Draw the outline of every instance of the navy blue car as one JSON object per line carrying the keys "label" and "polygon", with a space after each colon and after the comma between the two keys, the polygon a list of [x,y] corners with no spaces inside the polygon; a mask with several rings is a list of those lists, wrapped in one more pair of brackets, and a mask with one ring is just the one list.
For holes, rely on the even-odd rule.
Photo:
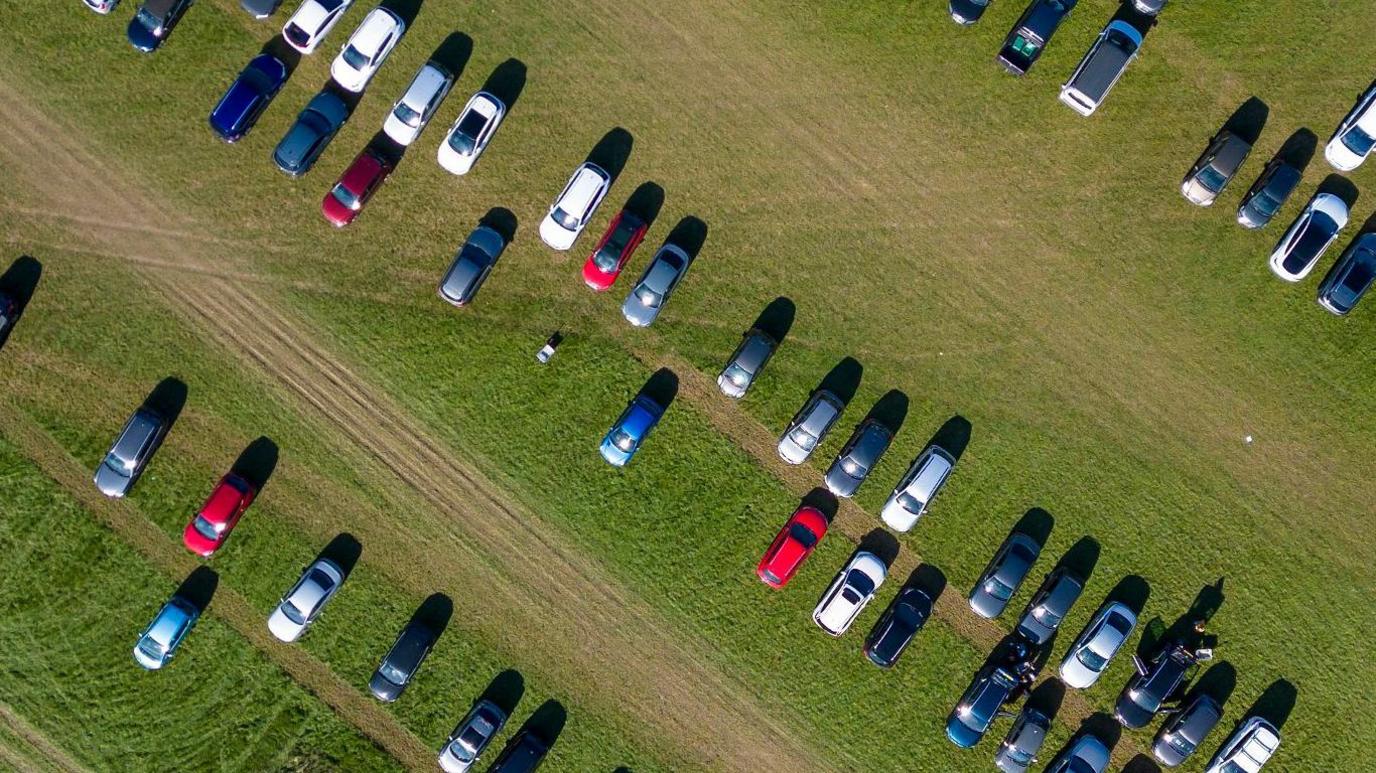
{"label": "navy blue car", "polygon": [[310,170],[320,155],[349,117],[349,109],[339,97],[329,91],[323,91],[311,99],[274,149],[273,156],[274,163],[284,173],[292,177],[299,177]]}
{"label": "navy blue car", "polygon": [[631,402],[611,428],[601,443],[600,452],[606,461],[616,467],[622,467],[628,463],[664,413],[664,408],[652,399],[639,393]]}
{"label": "navy blue car", "polygon": [[129,23],[127,30],[128,41],[138,50],[147,53],[155,51],[170,34],[174,27],[194,0],[145,0]]}
{"label": "navy blue car", "polygon": [[286,65],[274,56],[267,54],[261,54],[253,59],[230,86],[208,117],[210,126],[224,141],[232,143],[246,135],[289,77]]}

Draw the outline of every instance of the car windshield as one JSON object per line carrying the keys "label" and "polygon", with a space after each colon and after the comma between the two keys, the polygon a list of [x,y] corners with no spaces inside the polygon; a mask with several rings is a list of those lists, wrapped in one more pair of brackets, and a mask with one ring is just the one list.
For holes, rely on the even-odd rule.
{"label": "car windshield", "polygon": [[898,503],[907,511],[915,514],[920,512],[923,504],[910,494],[904,493],[898,497]]}
{"label": "car windshield", "polygon": [[342,53],[343,60],[355,70],[361,70],[369,64],[370,59],[350,43]]}
{"label": "car windshield", "polygon": [[1091,649],[1086,647],[1078,651],[1076,654],[1077,659],[1083,664],[1091,670],[1097,672],[1102,670],[1108,661],[1095,652]]}
{"label": "car windshield", "polygon": [[413,128],[419,126],[421,119],[421,114],[403,102],[397,105],[394,111],[396,118],[404,124]]}
{"label": "car windshield", "polygon": [[634,437],[623,429],[618,428],[612,435],[612,441],[613,445],[625,452],[629,452],[635,449],[635,441]]}
{"label": "car windshield", "polygon": [[726,368],[726,376],[729,381],[738,386],[743,387],[750,381],[750,374],[738,364],[733,363]]}
{"label": "car windshield", "polygon": [[140,8],[136,14],[136,18],[140,24],[149,30],[161,30],[162,22],[146,8]]}
{"label": "car windshield", "polygon": [[379,669],[380,672],[386,679],[394,684],[403,684],[407,679],[407,674],[394,664],[390,662],[384,662]]}
{"label": "car windshield", "polygon": [[662,302],[662,296],[646,285],[642,284],[636,288],[635,295],[644,306],[652,308],[658,307]]}
{"label": "car windshield", "polygon": [[342,204],[352,210],[357,210],[361,208],[361,200],[341,182],[337,184],[332,190],[332,196]]}
{"label": "car windshield", "polygon": [[874,589],[874,583],[865,573],[857,569],[852,569],[847,576],[846,584],[848,588],[852,588],[862,596],[868,596]]}
{"label": "car windshield", "polygon": [[803,427],[797,427],[789,433],[789,438],[800,447],[806,450],[810,450],[817,442],[817,438],[813,436]]}
{"label": "car windshield", "polygon": [[557,207],[551,212],[551,218],[558,224],[567,229],[572,230],[579,227],[579,221],[561,208]]}
{"label": "car windshield", "polygon": [[994,598],[1004,601],[1011,599],[1014,589],[996,577],[991,577],[986,584],[986,589]]}
{"label": "car windshield", "polygon": [[1326,246],[1337,229],[1335,222],[1325,214],[1316,212],[1300,237],[1295,243],[1284,263],[1286,269],[1295,274],[1319,254]]}
{"label": "car windshield", "polygon": [[216,526],[201,516],[197,516],[193,522],[194,529],[200,534],[206,538],[212,540],[218,540],[220,533]]}
{"label": "car windshield", "polygon": [[799,543],[804,548],[812,548],[817,542],[815,535],[808,529],[800,523],[793,523],[789,530],[789,533],[792,539]]}
{"label": "car windshield", "polygon": [[1200,170],[1197,179],[1201,185],[1210,191],[1216,193],[1221,191],[1229,179],[1210,164]]}
{"label": "car windshield", "polygon": [[861,477],[867,472],[867,468],[853,456],[847,456],[842,463],[842,469],[848,474],[854,477]]}
{"label": "car windshield", "polygon": [[139,641],[139,649],[150,656],[155,659],[160,659],[163,655],[166,649],[162,645],[154,640],[150,637],[145,637]]}
{"label": "car windshield", "polygon": [[1353,126],[1351,130],[1342,137],[1342,143],[1357,155],[1366,155],[1376,143],[1376,139],[1365,132],[1358,126]]}
{"label": "car windshield", "polygon": [[1195,749],[1195,745],[1179,733],[1170,737],[1167,741],[1168,745],[1182,755],[1189,756]]}

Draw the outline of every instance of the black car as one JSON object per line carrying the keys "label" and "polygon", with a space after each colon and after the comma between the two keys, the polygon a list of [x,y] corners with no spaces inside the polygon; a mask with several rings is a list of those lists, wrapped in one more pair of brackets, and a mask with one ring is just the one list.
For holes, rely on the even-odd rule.
{"label": "black car", "polygon": [[1153,747],[1153,753],[1160,762],[1168,767],[1178,766],[1191,756],[1221,719],[1221,708],[1215,699],[1206,694],[1200,694],[1161,728]]}
{"label": "black car", "polygon": [[1343,316],[1351,312],[1372,284],[1376,273],[1376,233],[1369,232],[1363,234],[1353,241],[1331,268],[1318,288],[1317,304],[1335,315]]}
{"label": "black car", "polygon": [[274,150],[273,159],[279,170],[292,177],[298,177],[309,171],[317,159],[347,120],[350,112],[343,100],[330,91],[322,91],[312,98],[282,138]]}
{"label": "black car", "polygon": [[164,42],[194,0],[145,0],[129,23],[127,30],[127,37],[132,46],[138,50],[146,53],[155,51]]}
{"label": "black car", "polygon": [[539,768],[549,751],[549,745],[529,729],[525,729],[512,739],[494,764],[488,773],[532,773]]}
{"label": "black car", "polygon": [[1162,706],[1176,697],[1188,682],[1197,661],[1193,653],[1178,643],[1171,643],[1163,647],[1149,665],[1134,655],[1135,674],[1126,685],[1117,702],[1114,713],[1115,718],[1125,727],[1135,730],[1144,727],[1162,710]]}
{"label": "black car", "polygon": [[436,642],[437,634],[431,627],[420,621],[412,621],[401,632],[397,639],[372,676],[368,687],[374,696],[385,702],[395,701],[403,692]]}
{"label": "black car", "polygon": [[996,59],[1011,73],[1020,76],[1026,73],[1038,59],[1058,27],[1074,8],[1078,0],[1033,0],[1009,33]]}
{"label": "black car", "polygon": [[4,344],[9,332],[17,320],[19,308],[17,301],[0,291],[0,344]]}
{"label": "black car", "polygon": [[1237,211],[1237,222],[1247,228],[1254,229],[1263,227],[1269,223],[1297,186],[1302,176],[1302,171],[1279,158],[1274,158],[1265,168],[1243,198]]}
{"label": "black car", "polygon": [[981,17],[992,0],[949,0],[948,9],[953,20],[963,26],[974,25]]}
{"label": "black car", "polygon": [[914,587],[905,587],[897,595],[872,628],[864,646],[864,652],[870,661],[883,668],[892,667],[931,614],[932,599],[924,590]]}
{"label": "black car", "polygon": [[1002,742],[995,756],[995,766],[1005,773],[1023,773],[1030,768],[1042,746],[1051,724],[1050,717],[1029,704],[1025,705]]}
{"label": "black car", "polygon": [[1045,644],[1053,635],[1083,591],[1085,581],[1067,567],[1061,566],[1049,573],[1025,609],[1016,628],[1017,635],[1037,646]]}

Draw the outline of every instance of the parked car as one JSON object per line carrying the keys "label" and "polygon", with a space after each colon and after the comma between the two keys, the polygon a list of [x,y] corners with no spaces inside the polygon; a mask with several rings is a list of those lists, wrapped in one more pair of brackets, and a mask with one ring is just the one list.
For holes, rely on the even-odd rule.
{"label": "parked car", "polygon": [[1160,13],[1167,1],[1168,0],[1132,0],[1133,8],[1140,13],[1150,16],[1154,16]]}
{"label": "parked car", "polygon": [[1141,33],[1133,26],[1122,20],[1113,20],[1105,27],[1067,81],[1062,85],[1059,97],[1062,102],[1081,115],[1088,116],[1094,113],[1137,55],[1143,40]]}
{"label": "parked car", "polygon": [[717,382],[723,394],[734,399],[740,399],[745,395],[776,350],[778,343],[771,335],[760,329],[753,327],[743,335],[741,342],[735,350],[718,376]]}
{"label": "parked car", "polygon": [[221,139],[229,143],[236,142],[247,134],[287,80],[288,72],[285,64],[270,54],[261,54],[253,58],[230,86],[209,115],[209,125]]}
{"label": "parked car", "polygon": [[605,291],[612,286],[627,262],[644,237],[649,227],[647,222],[629,210],[623,209],[613,217],[606,230],[583,266],[582,275],[586,285],[596,291]]}
{"label": "parked car", "polygon": [[1029,704],[1025,704],[1002,742],[995,756],[995,766],[1005,773],[1025,773],[1036,760],[1050,727],[1050,717]]}
{"label": "parked car", "polygon": [[644,394],[637,394],[631,401],[604,437],[600,446],[600,453],[607,462],[616,467],[623,467],[630,461],[663,415],[666,408]]}
{"label": "parked car", "polygon": [[308,567],[300,578],[284,596],[268,619],[268,628],[277,639],[288,643],[296,641],[316,619],[330,599],[335,595],[345,578],[342,568],[330,559],[320,558]]}
{"label": "parked car", "polygon": [[881,510],[881,518],[886,525],[902,534],[911,530],[944,485],[955,465],[955,458],[942,447],[932,444],[922,451],[897,484]]}
{"label": "parked car", "polygon": [[893,441],[893,433],[885,424],[873,418],[867,418],[858,425],[823,477],[828,490],[838,497],[852,497]]}
{"label": "parked car", "polygon": [[886,578],[887,567],[875,554],[865,551],[857,551],[847,564],[843,567],[827,590],[821,597],[813,612],[813,621],[828,635],[838,637],[846,632],[859,614],[874,597],[877,590]]}
{"label": "parked car", "polygon": [[566,185],[551,206],[549,212],[540,224],[539,232],[544,243],[555,250],[563,251],[571,248],[607,193],[611,183],[611,176],[600,167],[590,162],[585,162],[576,169]]}
{"label": "parked car", "polygon": [[441,299],[457,307],[463,307],[472,301],[508,244],[504,237],[494,229],[485,225],[479,225],[469,236],[458,252],[439,284],[438,293]]}
{"label": "parked car", "polygon": [[0,290],[0,344],[3,344],[12,328],[17,323],[20,309],[17,301]]}
{"label": "parked car", "polygon": [[1327,249],[1337,238],[1342,228],[1347,224],[1349,213],[1347,204],[1339,197],[1331,193],[1320,192],[1315,195],[1277,243],[1269,259],[1269,265],[1276,277],[1289,282],[1299,282],[1308,275]]}
{"label": "parked car", "polygon": [[430,60],[421,67],[402,96],[396,102],[385,120],[383,129],[386,134],[400,145],[409,146],[421,133],[453,86],[454,76],[448,69]]}
{"label": "parked car", "polygon": [[1361,95],[1352,109],[1341,123],[1325,147],[1325,156],[1332,166],[1343,171],[1351,171],[1360,166],[1376,144],[1376,85]]}
{"label": "parked car", "polygon": [[1336,315],[1342,316],[1351,312],[1371,286],[1376,273],[1376,233],[1367,232],[1362,234],[1353,241],[1331,268],[1319,286],[1316,300],[1321,307]]}
{"label": "parked car", "polygon": [[242,476],[232,471],[221,478],[197,514],[184,528],[183,539],[185,546],[195,554],[205,557],[213,555],[224,543],[256,496],[258,488]]}
{"label": "parked car", "polygon": [[356,157],[322,201],[322,214],[333,226],[342,227],[353,222],[366,204],[394,169],[394,163],[370,147],[365,147]]}
{"label": "parked car", "polygon": [[1278,157],[1271,160],[1245,195],[1240,203],[1237,214],[1237,222],[1250,230],[1266,226],[1287,200],[1298,184],[1302,176],[1302,171]]}
{"label": "parked car", "polygon": [[969,603],[975,614],[991,620],[1001,614],[1039,556],[1041,545],[1031,537],[1018,531],[1009,535],[996,552],[970,593]]}
{"label": "parked car", "polygon": [[971,748],[980,741],[996,717],[1001,714],[1003,705],[1008,702],[1019,683],[1015,675],[999,664],[988,664],[976,673],[975,677],[950,714],[946,726],[946,736],[959,748]]}
{"label": "parked car", "polygon": [[549,751],[549,745],[532,730],[528,729],[522,731],[509,742],[488,773],[532,773],[539,768]]}
{"label": "parked car", "polygon": [[94,474],[94,482],[98,489],[108,497],[117,498],[123,497],[130,491],[161,444],[169,427],[167,419],[149,407],[139,407],[129,418]]}
{"label": "parked car", "polygon": [[1060,678],[1069,687],[1083,689],[1092,686],[1107,667],[1110,661],[1126,642],[1136,625],[1136,614],[1124,604],[1117,602],[1105,602],[1070,648],[1061,664],[1059,671]]}
{"label": "parked car", "polygon": [[901,589],[876,622],[868,636],[863,651],[872,663],[882,668],[892,667],[931,615],[933,601],[929,594],[921,588],[909,586]]}
{"label": "parked car", "polygon": [[1105,773],[1110,760],[1110,750],[1096,737],[1087,733],[1081,735],[1049,764],[1043,773]]}
{"label": "parked car", "polygon": [[1252,145],[1226,128],[1216,135],[1183,179],[1181,185],[1181,192],[1189,201],[1200,206],[1210,206],[1229,183],[1250,152]]}
{"label": "parked car", "polygon": [[103,15],[107,15],[113,11],[118,5],[121,0],[83,0],[84,4],[89,8],[99,14]]}
{"label": "parked car", "polygon": [[1190,703],[1163,725],[1156,738],[1153,748],[1153,755],[1166,767],[1176,767],[1189,758],[1221,719],[1222,711],[1216,700],[1207,694],[1199,694]]}
{"label": "parked car", "polygon": [[506,106],[499,98],[485,91],[479,91],[471,97],[441,143],[437,152],[437,161],[441,167],[456,175],[464,175],[471,169],[481,155],[504,118]]}
{"label": "parked car", "polygon": [[496,735],[500,732],[507,719],[507,713],[491,701],[484,699],[477,702],[450,734],[438,757],[439,767],[447,773],[465,773],[471,769]]}
{"label": "parked car", "polygon": [[368,13],[332,62],[330,70],[332,78],[344,89],[357,93],[362,92],[373,76],[382,65],[406,31],[406,23],[396,13],[385,7],[379,6]]}
{"label": "parked car", "polygon": [[133,657],[138,664],[148,670],[159,670],[170,661],[181,643],[199,618],[201,612],[196,606],[178,595],[173,595],[162,607],[141,635],[133,650]]}
{"label": "parked car", "polygon": [[693,261],[688,253],[676,244],[666,242],[660,248],[628,295],[622,306],[623,317],[634,326],[644,327],[653,323]]}
{"label": "parked car", "polygon": [[293,178],[301,176],[311,169],[321,154],[349,118],[350,110],[338,96],[324,90],[313,97],[278,143],[273,153],[273,161],[281,171]]}
{"label": "parked car", "polygon": [[827,532],[829,521],[821,511],[813,507],[805,505],[798,508],[780,530],[758,563],[756,572],[761,581],[773,588],[782,588],[788,583]]}
{"label": "parked car", "polygon": [[265,19],[275,12],[281,4],[283,0],[241,0],[241,8],[256,19]]}
{"label": "parked car", "polygon": [[438,639],[438,633],[428,625],[419,621],[411,621],[402,631],[371,677],[368,688],[376,698],[385,702],[392,702],[398,699],[418,670]]}
{"label": "parked car", "polygon": [[992,0],[948,0],[948,11],[955,22],[963,26],[973,25],[980,19]]}
{"label": "parked car", "polygon": [[1078,0],[1033,0],[1009,33],[996,59],[1011,73],[1018,76],[1025,74],[1039,58],[1059,26],[1074,8]]}
{"label": "parked car", "polygon": [[1030,601],[1020,618],[1015,630],[1018,636],[1038,646],[1042,645],[1049,641],[1063,620],[1082,593],[1085,581],[1066,566],[1061,566],[1050,572]]}
{"label": "parked car", "polygon": [[132,46],[141,52],[150,53],[158,49],[171,33],[191,5],[194,0],[145,0],[127,26],[127,37]]}
{"label": "parked car", "polygon": [[354,0],[305,0],[293,15],[285,23],[282,30],[283,39],[295,49],[306,55],[312,54],[324,38],[348,9]]}
{"label": "parked car", "polygon": [[820,388],[812,393],[791,421],[780,438],[778,445],[778,454],[785,462],[796,465],[804,462],[830,430],[846,406],[837,395],[826,389]]}
{"label": "parked car", "polygon": [[1258,773],[1278,749],[1280,738],[1278,729],[1264,718],[1254,716],[1247,719],[1229,739],[1224,742],[1210,762],[1204,773]]}
{"label": "parked car", "polygon": [[1125,728],[1140,729],[1150,723],[1162,710],[1163,705],[1177,697],[1188,682],[1197,662],[1194,653],[1177,642],[1170,642],[1159,650],[1150,663],[1143,662],[1136,654],[1133,658],[1136,673],[1125,686],[1116,704],[1114,716]]}

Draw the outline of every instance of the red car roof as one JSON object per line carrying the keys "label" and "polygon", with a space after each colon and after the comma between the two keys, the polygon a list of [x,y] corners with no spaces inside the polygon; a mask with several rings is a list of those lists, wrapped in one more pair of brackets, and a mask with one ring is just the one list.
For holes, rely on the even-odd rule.
{"label": "red car roof", "polygon": [[[784,525],[763,557],[756,571],[763,582],[774,587],[781,587],[787,584],[806,558],[810,555],[827,531],[828,521],[820,511],[810,506],[803,506],[798,509]],[[795,526],[801,526],[816,537],[811,545],[804,545],[792,533]]]}
{"label": "red car roof", "polygon": [[[184,542],[187,548],[200,555],[210,555],[224,542],[241,512],[251,503],[256,493],[251,485],[237,474],[230,473],[219,481],[196,516],[184,529]],[[216,539],[209,538],[195,527],[198,519],[223,528]]]}

